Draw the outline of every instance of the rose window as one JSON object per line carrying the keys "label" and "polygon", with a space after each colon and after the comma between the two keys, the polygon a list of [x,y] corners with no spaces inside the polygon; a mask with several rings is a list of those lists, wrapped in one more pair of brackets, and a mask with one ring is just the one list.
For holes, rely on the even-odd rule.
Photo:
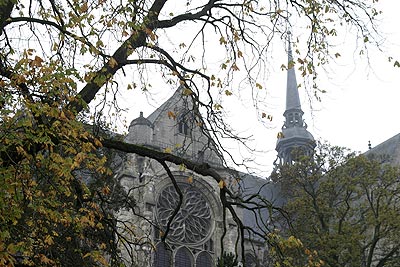
{"label": "rose window", "polygon": [[[203,194],[198,189],[191,185],[179,183],[179,187],[183,195],[182,203],[180,209],[171,224],[168,234],[168,238],[172,241],[188,244],[193,243],[197,243],[205,239],[208,235],[211,229],[211,209]],[[179,202],[179,196],[172,184],[163,189],[158,198],[157,205],[157,209],[158,221],[163,231],[166,231],[167,224]]]}

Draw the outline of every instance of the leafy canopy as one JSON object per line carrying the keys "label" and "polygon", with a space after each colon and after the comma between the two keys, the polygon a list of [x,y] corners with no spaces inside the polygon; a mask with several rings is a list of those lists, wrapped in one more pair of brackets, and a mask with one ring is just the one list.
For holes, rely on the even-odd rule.
{"label": "leafy canopy", "polygon": [[289,197],[285,209],[288,215],[289,231],[303,242],[306,247],[316,251],[327,266],[343,266],[347,264],[354,266],[398,266],[400,251],[399,241],[400,235],[400,208],[399,204],[400,196],[400,168],[382,162],[381,157],[371,158],[371,155],[356,155],[343,148],[320,144],[319,149],[313,158],[301,157],[291,166],[283,166],[276,175],[277,179],[283,183],[285,191]]}

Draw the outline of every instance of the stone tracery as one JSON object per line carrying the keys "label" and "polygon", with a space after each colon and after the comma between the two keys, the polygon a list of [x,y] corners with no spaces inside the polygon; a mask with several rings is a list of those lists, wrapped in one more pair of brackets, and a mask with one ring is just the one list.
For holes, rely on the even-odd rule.
{"label": "stone tracery", "polygon": [[[179,187],[183,194],[182,205],[171,224],[168,236],[171,241],[181,243],[189,244],[198,243],[204,240],[208,236],[211,229],[211,210],[209,204],[202,193],[195,187],[189,184],[179,183]],[[165,230],[168,222],[179,202],[179,196],[172,184],[163,189],[158,197],[157,206],[157,211],[158,221],[162,229]]]}

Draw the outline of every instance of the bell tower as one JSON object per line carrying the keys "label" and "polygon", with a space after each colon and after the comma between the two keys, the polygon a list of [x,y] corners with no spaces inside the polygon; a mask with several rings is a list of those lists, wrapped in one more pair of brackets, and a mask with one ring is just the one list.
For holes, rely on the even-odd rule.
{"label": "bell tower", "polygon": [[311,133],[307,129],[307,125],[302,118],[304,113],[301,108],[298,86],[296,79],[293,57],[292,53],[290,33],[289,33],[288,44],[288,63],[287,76],[286,99],[286,108],[283,114],[285,121],[281,132],[278,136],[276,147],[278,154],[277,164],[290,164],[294,160],[292,152],[296,149],[298,149],[309,155],[312,154],[315,147],[315,141]]}

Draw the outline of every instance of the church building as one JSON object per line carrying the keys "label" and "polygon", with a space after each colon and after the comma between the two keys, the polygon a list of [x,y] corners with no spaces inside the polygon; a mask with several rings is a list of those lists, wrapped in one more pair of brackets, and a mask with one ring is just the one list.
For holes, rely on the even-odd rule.
{"label": "church building", "polygon": [[[222,251],[236,253],[244,249],[245,259],[239,258],[247,266],[259,266],[267,258],[266,243],[257,235],[270,226],[268,209],[264,208],[256,211],[236,205],[234,209],[244,225],[251,230],[244,233],[244,240],[241,240],[237,226],[230,212],[224,210],[219,197],[220,191],[219,185],[210,177],[201,176],[180,166],[169,164],[167,169],[155,160],[128,153],[118,172],[117,177],[124,188],[137,201],[134,209],[120,211],[117,216],[120,221],[119,226],[124,237],[119,241],[122,253],[128,266],[149,266],[164,267],[168,266],[207,267],[215,266]],[[147,117],[142,114],[131,122],[125,141],[181,156],[196,162],[210,164],[221,176],[226,177],[227,184],[233,192],[242,198],[251,197],[260,201],[266,200],[277,205],[283,202],[279,187],[267,179],[253,176],[223,167],[221,155],[216,149],[215,143],[202,127],[202,119],[181,85],[168,100]],[[315,146],[314,138],[307,130],[307,126],[302,118],[302,113],[294,68],[289,68],[287,74],[286,109],[284,113],[285,122],[276,146],[278,154],[277,164],[290,163],[293,159],[290,151],[299,146],[311,154]],[[292,60],[292,52],[289,44],[289,64]],[[133,247],[129,245],[129,239],[137,245]],[[181,195],[182,200],[177,210]],[[175,216],[171,223],[170,216]],[[165,242],[161,241],[166,234]],[[133,257],[136,262],[130,262]],[[178,193],[176,186],[180,189]]]}

